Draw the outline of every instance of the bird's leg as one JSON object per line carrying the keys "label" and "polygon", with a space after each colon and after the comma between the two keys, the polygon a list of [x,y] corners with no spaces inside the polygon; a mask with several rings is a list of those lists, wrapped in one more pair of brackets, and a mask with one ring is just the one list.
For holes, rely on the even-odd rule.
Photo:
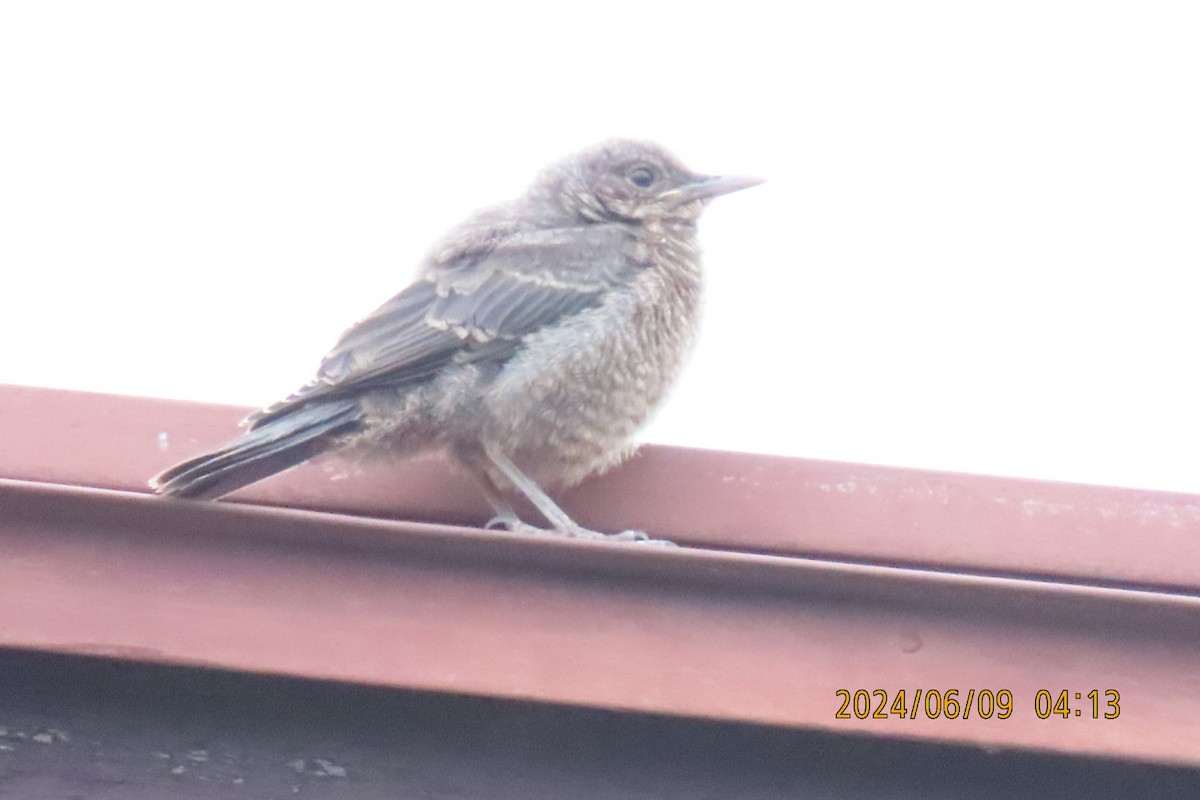
{"label": "bird's leg", "polygon": [[494,486],[486,474],[481,474],[476,478],[486,498],[496,514],[485,524],[485,528],[490,530],[501,529],[517,533],[536,535],[552,535],[554,531],[549,531],[524,522],[519,517],[511,505]]}
{"label": "bird's leg", "polygon": [[[616,541],[631,541],[673,546],[671,541],[653,539],[642,531],[627,531],[611,534],[594,531],[578,525],[531,479],[526,475],[504,454],[486,446],[484,451],[488,459],[497,467],[519,492],[531,502],[551,525],[553,533],[570,538]],[[501,498],[489,498],[498,514],[492,521],[507,525],[511,519],[524,528],[528,526],[517,518],[511,507]]]}
{"label": "bird's leg", "polygon": [[456,452],[456,454],[468,473],[479,487],[495,514],[484,526],[488,530],[502,529],[512,532],[536,535],[553,535],[553,531],[549,531],[526,523],[521,520],[502,492],[494,483],[486,471],[482,468],[474,454],[466,451]]}

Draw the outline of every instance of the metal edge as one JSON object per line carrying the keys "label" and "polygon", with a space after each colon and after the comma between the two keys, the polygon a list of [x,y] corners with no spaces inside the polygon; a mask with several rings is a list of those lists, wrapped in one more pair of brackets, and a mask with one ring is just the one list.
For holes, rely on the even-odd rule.
{"label": "metal edge", "polygon": [[[713,551],[562,541],[284,509],[161,500],[129,493],[3,481],[0,490],[0,646],[94,655],[714,719],[1200,766],[1199,678],[1193,665],[1200,646],[1200,600],[1189,596]],[[837,690],[918,690],[1011,690],[1020,708],[1010,719],[837,719]],[[1038,720],[1033,698],[1040,690],[1119,690],[1126,706],[1117,720]]]}
{"label": "metal edge", "polygon": [[[1003,574],[1200,593],[1200,496],[656,446],[647,446],[629,463],[562,496],[564,504],[582,523],[600,529],[639,528],[695,546],[991,574]],[[236,422],[247,409],[141,398],[0,385],[0,477],[145,492],[145,480],[159,469],[237,434]],[[429,522],[480,524],[489,512],[470,479],[440,459],[428,458],[391,465],[347,465],[333,459],[304,466],[235,494],[232,501]]]}

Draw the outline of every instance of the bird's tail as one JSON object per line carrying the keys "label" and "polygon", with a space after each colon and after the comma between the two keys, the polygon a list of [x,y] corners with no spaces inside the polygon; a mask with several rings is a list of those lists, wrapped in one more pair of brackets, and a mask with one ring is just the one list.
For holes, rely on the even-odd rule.
{"label": "bird's tail", "polygon": [[342,401],[313,404],[263,422],[238,439],[215,451],[175,465],[150,480],[150,486],[156,493],[191,498],[215,498],[299,464],[329,449],[339,436],[362,429],[359,401],[348,399]]}

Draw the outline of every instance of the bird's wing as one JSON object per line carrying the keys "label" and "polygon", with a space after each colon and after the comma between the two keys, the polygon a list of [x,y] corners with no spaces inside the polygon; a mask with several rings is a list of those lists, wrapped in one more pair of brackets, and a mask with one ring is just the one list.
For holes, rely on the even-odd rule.
{"label": "bird's wing", "polygon": [[591,225],[537,230],[495,225],[472,228],[447,239],[427,263],[422,277],[344,333],[335,347],[323,360],[315,379],[287,398],[252,415],[245,422],[253,428],[318,400],[356,396],[374,388],[403,385],[425,380],[451,361],[498,361],[508,360],[526,335],[600,303],[606,291],[626,281],[638,268],[631,237],[620,225]]}

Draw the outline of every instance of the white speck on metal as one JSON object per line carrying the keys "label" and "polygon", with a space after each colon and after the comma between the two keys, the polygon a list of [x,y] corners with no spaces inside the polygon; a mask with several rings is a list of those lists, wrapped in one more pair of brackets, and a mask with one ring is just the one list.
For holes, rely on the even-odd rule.
{"label": "white speck on metal", "polygon": [[320,775],[343,778],[347,777],[347,768],[334,764],[328,760],[316,758],[312,760],[317,767],[314,771],[316,775]]}

